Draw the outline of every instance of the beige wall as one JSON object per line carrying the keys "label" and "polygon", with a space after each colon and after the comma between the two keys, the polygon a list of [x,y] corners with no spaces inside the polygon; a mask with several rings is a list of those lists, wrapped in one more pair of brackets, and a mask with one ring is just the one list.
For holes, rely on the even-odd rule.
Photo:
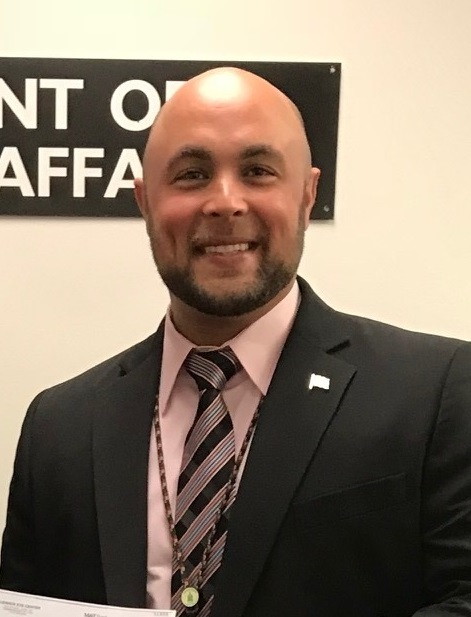
{"label": "beige wall", "polygon": [[[336,222],[311,224],[301,271],[327,301],[336,307],[408,327],[471,339],[471,232],[471,41],[471,4],[470,0],[293,0],[288,4],[264,0],[238,0],[233,6],[220,0],[132,0],[83,0],[74,4],[56,0],[0,0],[0,56],[335,61],[343,64],[336,212]],[[164,290],[153,269],[142,222],[131,220],[53,220],[0,218],[0,524],[3,528],[7,489],[18,431],[28,402],[39,390],[76,373],[138,340],[154,329],[168,302]]]}

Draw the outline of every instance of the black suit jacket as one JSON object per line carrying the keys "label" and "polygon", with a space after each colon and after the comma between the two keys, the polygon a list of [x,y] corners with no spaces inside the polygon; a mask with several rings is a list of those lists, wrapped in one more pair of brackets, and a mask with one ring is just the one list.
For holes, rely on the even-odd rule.
{"label": "black suit jacket", "polygon": [[[219,574],[212,617],[294,617],[471,616],[471,344],[410,332],[333,311],[319,300],[301,279],[302,302],[265,400],[231,517],[225,554]],[[20,591],[97,603],[142,607],[146,606],[147,476],[150,432],[160,370],[162,327],[154,336],[74,379],[41,393],[33,402],[26,416],[15,462],[0,569],[0,586]],[[308,388],[312,372],[330,378],[330,389]]]}

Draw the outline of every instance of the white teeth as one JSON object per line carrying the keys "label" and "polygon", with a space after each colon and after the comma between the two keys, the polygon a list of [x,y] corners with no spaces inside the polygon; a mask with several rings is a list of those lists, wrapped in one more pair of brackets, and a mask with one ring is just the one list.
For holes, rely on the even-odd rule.
{"label": "white teeth", "polygon": [[205,247],[205,253],[228,253],[240,251],[245,251],[249,249],[249,243],[238,243],[240,244],[227,245],[209,246]]}

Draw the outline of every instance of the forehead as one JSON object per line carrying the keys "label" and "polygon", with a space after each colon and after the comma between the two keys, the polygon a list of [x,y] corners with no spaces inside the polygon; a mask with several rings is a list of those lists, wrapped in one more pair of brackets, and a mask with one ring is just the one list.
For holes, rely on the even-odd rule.
{"label": "forehead", "polygon": [[181,149],[189,146],[204,147],[216,154],[230,153],[237,154],[256,144],[265,144],[287,155],[292,155],[300,141],[300,129],[296,126],[297,120],[290,110],[280,109],[280,104],[269,104],[252,99],[232,101],[208,101],[197,99],[178,105],[163,110],[162,117],[158,119],[149,139],[148,150],[151,157],[153,152],[158,152],[158,159],[162,161],[173,156]]}

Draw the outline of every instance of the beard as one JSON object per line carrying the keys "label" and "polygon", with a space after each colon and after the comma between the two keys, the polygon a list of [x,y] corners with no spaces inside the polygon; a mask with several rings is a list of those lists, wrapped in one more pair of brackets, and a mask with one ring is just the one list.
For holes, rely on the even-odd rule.
{"label": "beard", "polygon": [[268,238],[258,246],[261,252],[261,259],[252,283],[244,287],[244,289],[219,295],[207,289],[197,281],[191,265],[180,267],[170,263],[164,264],[158,256],[159,237],[152,225],[148,230],[153,257],[160,276],[171,293],[189,306],[204,314],[222,317],[240,316],[256,310],[269,302],[291,282],[296,275],[304,246],[304,217],[300,215],[298,226],[291,255],[286,259],[270,255]]}

